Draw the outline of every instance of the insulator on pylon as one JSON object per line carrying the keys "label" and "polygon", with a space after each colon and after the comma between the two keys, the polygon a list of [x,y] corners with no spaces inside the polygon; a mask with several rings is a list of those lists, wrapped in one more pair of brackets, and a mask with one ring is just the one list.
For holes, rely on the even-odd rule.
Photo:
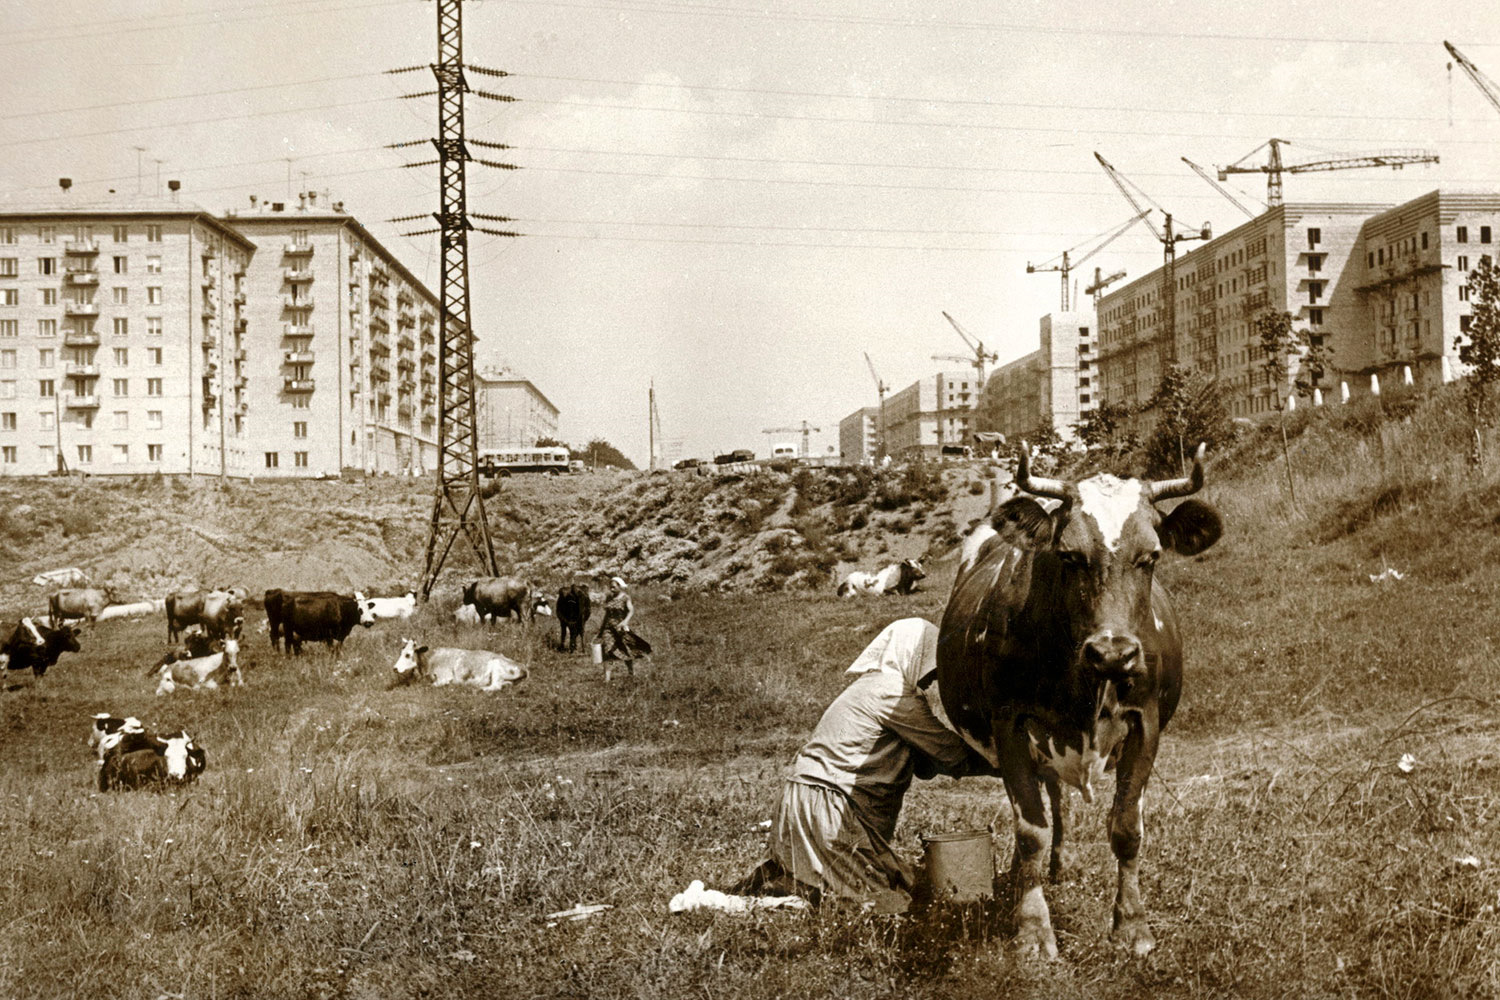
{"label": "insulator on pylon", "polygon": [[520,100],[513,96],[497,94],[480,90],[471,89],[469,92],[476,96],[483,97],[492,100],[504,102],[514,102]]}
{"label": "insulator on pylon", "polygon": [[507,77],[511,75],[509,72],[486,67],[476,66],[472,64],[466,64],[465,70],[483,75],[499,77]]}
{"label": "insulator on pylon", "polygon": [[384,148],[391,149],[407,148],[429,144],[431,140],[422,139],[424,140],[416,140],[386,144]]}
{"label": "insulator on pylon", "polygon": [[400,235],[407,237],[412,237],[433,234],[440,232],[440,229],[436,228],[429,228],[420,230],[401,233]]}
{"label": "insulator on pylon", "polygon": [[506,222],[517,221],[513,218],[504,216],[476,213],[468,213],[473,218],[498,222]]}
{"label": "insulator on pylon", "polygon": [[411,168],[427,166],[438,164],[440,161],[436,159],[428,160],[402,164],[402,168]]}
{"label": "insulator on pylon", "polygon": [[473,159],[472,162],[489,167],[506,170],[515,170],[520,169],[518,165],[494,162],[481,159]]}
{"label": "insulator on pylon", "polygon": [[414,99],[435,96],[438,94],[438,90],[431,90],[415,93],[398,95],[402,99]]}
{"label": "insulator on pylon", "polygon": [[387,220],[390,223],[401,223],[430,218],[430,214],[417,214],[408,216],[394,217]]}
{"label": "insulator on pylon", "polygon": [[493,230],[482,227],[472,227],[477,231],[491,236],[502,237],[519,237],[525,235],[517,232]]}
{"label": "insulator on pylon", "polygon": [[465,140],[470,144],[486,148],[505,150],[515,148],[508,144],[488,142],[483,140],[470,139]]}
{"label": "insulator on pylon", "polygon": [[427,65],[415,65],[411,66],[388,69],[382,72],[388,75],[392,75],[410,72],[425,70],[429,68]]}

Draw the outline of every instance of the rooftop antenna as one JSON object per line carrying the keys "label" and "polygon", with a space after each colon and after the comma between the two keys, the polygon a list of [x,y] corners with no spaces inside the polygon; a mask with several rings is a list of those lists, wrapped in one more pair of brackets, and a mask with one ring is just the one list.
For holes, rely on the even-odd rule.
{"label": "rooftop antenna", "polygon": [[153,160],[156,165],[155,188],[155,196],[159,197],[161,189],[161,167],[165,159],[153,158]]}
{"label": "rooftop antenna", "polygon": [[292,165],[294,161],[294,157],[285,157],[284,160],[287,166],[286,175],[286,190],[285,199],[288,204],[290,201],[290,196],[292,192]]}
{"label": "rooftop antenna", "polygon": [[133,147],[137,154],[137,195],[142,194],[142,188],[143,184],[142,177],[142,157],[147,147],[137,145]]}

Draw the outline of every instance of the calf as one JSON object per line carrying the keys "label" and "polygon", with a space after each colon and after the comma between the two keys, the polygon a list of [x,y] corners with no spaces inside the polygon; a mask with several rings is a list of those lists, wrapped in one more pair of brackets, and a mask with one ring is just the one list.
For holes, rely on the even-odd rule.
{"label": "calf", "polygon": [[559,652],[566,648],[568,652],[575,652],[579,642],[583,637],[584,628],[591,614],[592,606],[591,598],[587,587],[578,585],[570,585],[559,591],[556,603],[556,615],[560,629]]}
{"label": "calf", "polygon": [[429,677],[433,685],[470,684],[488,692],[498,691],[525,678],[528,674],[524,667],[503,655],[489,651],[452,648],[430,648],[426,645],[418,646],[414,640],[406,639],[394,667],[396,677],[393,686],[410,682],[420,676]]}
{"label": "calf", "polygon": [[191,782],[206,768],[206,754],[184,730],[164,736],[150,736],[147,748],[126,751],[123,745],[106,754],[99,771],[98,786],[101,793],[117,789],[135,789],[154,784]]}
{"label": "calf", "polygon": [[242,686],[243,682],[238,663],[238,639],[226,638],[221,651],[203,656],[175,660],[156,667],[160,679],[156,691],[158,696],[170,693],[180,686],[192,688],[218,689],[218,676],[225,675],[232,686]]}

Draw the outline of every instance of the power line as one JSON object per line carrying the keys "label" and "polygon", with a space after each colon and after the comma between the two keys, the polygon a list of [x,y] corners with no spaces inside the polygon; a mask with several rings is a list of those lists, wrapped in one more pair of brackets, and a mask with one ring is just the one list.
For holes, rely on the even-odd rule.
{"label": "power line", "polygon": [[[9,35],[0,42],[0,47],[19,45],[34,45],[49,41],[61,41],[74,42],[85,39],[170,30],[174,32],[193,27],[215,27],[285,16],[283,11],[273,11],[268,13],[252,14],[240,17],[213,15],[194,20],[164,15],[158,16],[167,19],[167,23],[145,25],[133,28],[123,27],[85,33],[70,31],[20,38]],[[410,6],[408,0],[374,0],[369,2],[336,7],[326,7],[306,12],[310,14],[323,14],[392,6]],[[147,19],[121,19],[121,24]],[[305,6],[316,6],[318,0],[313,1]]]}
{"label": "power line", "polygon": [[[894,245],[849,243],[813,243],[737,240],[715,240],[684,238],[662,238],[627,236],[610,236],[591,234],[552,234],[527,232],[526,239],[558,239],[640,243],[724,246],[781,247],[817,249],[880,250],[950,252],[1019,253],[1023,251],[1008,248],[969,246]],[[1153,257],[1159,256],[1155,251],[1121,251],[1135,255],[1148,254]]]}
{"label": "power line", "polygon": [[380,74],[370,73],[358,73],[290,81],[160,97],[139,99],[65,108],[39,110],[5,115],[0,115],[0,121],[4,121],[38,117],[47,117],[72,113],[192,99],[322,83],[372,78]]}

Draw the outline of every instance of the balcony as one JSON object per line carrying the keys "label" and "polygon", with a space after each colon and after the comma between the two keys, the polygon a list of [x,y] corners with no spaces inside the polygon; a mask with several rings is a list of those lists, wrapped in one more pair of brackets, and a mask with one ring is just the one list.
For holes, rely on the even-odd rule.
{"label": "balcony", "polygon": [[369,352],[373,358],[387,358],[390,354],[389,346],[379,339],[372,339]]}
{"label": "balcony", "polygon": [[435,334],[431,326],[424,326],[421,331],[420,336],[422,344],[435,344]]}
{"label": "balcony", "polygon": [[237,291],[233,297],[233,304],[242,306],[246,304],[247,300],[247,294],[243,291]]}
{"label": "balcony", "polygon": [[249,378],[245,375],[239,375],[234,380],[234,386],[239,389],[247,388],[249,383]]}
{"label": "balcony", "polygon": [[246,331],[248,327],[248,317],[240,317],[235,320],[234,327],[235,330],[242,333]]}
{"label": "balcony", "polygon": [[390,304],[383,290],[377,287],[372,287],[368,295],[369,304],[373,307],[377,307],[381,309],[387,309]]}
{"label": "balcony", "polygon": [[376,393],[378,401],[382,406],[389,404],[391,397],[389,390],[381,390]]}
{"label": "balcony", "polygon": [[211,298],[205,297],[202,304],[201,315],[205,318],[210,318],[217,315],[217,307],[215,303]]}
{"label": "balcony", "polygon": [[216,278],[214,274],[210,273],[206,273],[201,276],[200,283],[201,287],[205,289],[212,289],[216,287]]}
{"label": "balcony", "polygon": [[399,358],[396,364],[397,371],[405,374],[409,374],[415,370],[415,364],[410,358]]}
{"label": "balcony", "polygon": [[433,405],[435,401],[435,396],[433,392],[429,390],[424,390],[421,395],[421,401],[424,407]]}
{"label": "balcony", "polygon": [[313,273],[310,269],[302,268],[283,268],[282,272],[284,280],[291,283],[296,283],[311,282],[313,279]]}
{"label": "balcony", "polygon": [[73,240],[64,244],[64,254],[69,255],[93,255],[99,253],[99,247],[96,241],[90,240]]}
{"label": "balcony", "polygon": [[100,401],[97,395],[68,394],[65,398],[65,408],[72,410],[93,410],[100,408]]}
{"label": "balcony", "polygon": [[97,303],[68,301],[64,303],[64,313],[69,316],[85,316],[96,317],[100,314]]}
{"label": "balcony", "polygon": [[415,327],[415,316],[410,312],[404,309],[398,313],[397,321],[398,327]]}
{"label": "balcony", "polygon": [[283,337],[310,337],[314,336],[314,326],[310,324],[289,323],[284,325],[283,330]]}
{"label": "balcony", "polygon": [[64,279],[66,284],[77,286],[97,286],[99,282],[99,273],[92,269],[71,269],[64,272]]}
{"label": "balcony", "polygon": [[397,342],[398,348],[409,351],[413,349],[415,345],[415,341],[409,333],[403,332],[398,335]]}
{"label": "balcony", "polygon": [[65,376],[71,378],[83,378],[96,377],[101,373],[98,364],[89,364],[69,362],[64,365]]}
{"label": "balcony", "polygon": [[370,369],[370,376],[372,380],[378,382],[389,382],[389,370],[383,362],[376,361],[372,361]]}
{"label": "balcony", "polygon": [[372,314],[369,320],[368,324],[371,330],[377,331],[383,334],[389,332],[389,325],[385,319],[377,315]]}
{"label": "balcony", "polygon": [[428,347],[424,347],[420,356],[425,365],[432,365],[436,362],[436,357],[432,348]]}
{"label": "balcony", "polygon": [[315,381],[311,378],[302,378],[286,377],[283,381],[284,391],[297,393],[306,392],[313,392],[315,385]]}
{"label": "balcony", "polygon": [[314,250],[312,244],[294,243],[288,243],[283,246],[283,253],[288,256],[305,256],[313,254]]}
{"label": "balcony", "polygon": [[202,405],[205,410],[210,410],[217,404],[217,397],[210,391],[205,390],[202,401]]}
{"label": "balcony", "polygon": [[81,347],[98,346],[101,342],[98,334],[91,330],[69,330],[64,333],[63,344],[67,347]]}
{"label": "balcony", "polygon": [[310,350],[292,350],[283,352],[283,364],[311,364],[315,359],[314,351]]}
{"label": "balcony", "polygon": [[200,342],[203,347],[211,350],[217,347],[218,343],[218,339],[213,333],[206,333],[202,335]]}
{"label": "balcony", "polygon": [[281,298],[283,308],[291,310],[311,310],[315,304],[312,296],[296,297],[289,295],[283,295]]}
{"label": "balcony", "polygon": [[244,348],[239,348],[233,352],[233,359],[236,361],[243,362],[247,360],[247,350]]}
{"label": "balcony", "polygon": [[235,412],[239,415],[246,415],[249,410],[249,405],[245,402],[241,402],[236,405]]}

